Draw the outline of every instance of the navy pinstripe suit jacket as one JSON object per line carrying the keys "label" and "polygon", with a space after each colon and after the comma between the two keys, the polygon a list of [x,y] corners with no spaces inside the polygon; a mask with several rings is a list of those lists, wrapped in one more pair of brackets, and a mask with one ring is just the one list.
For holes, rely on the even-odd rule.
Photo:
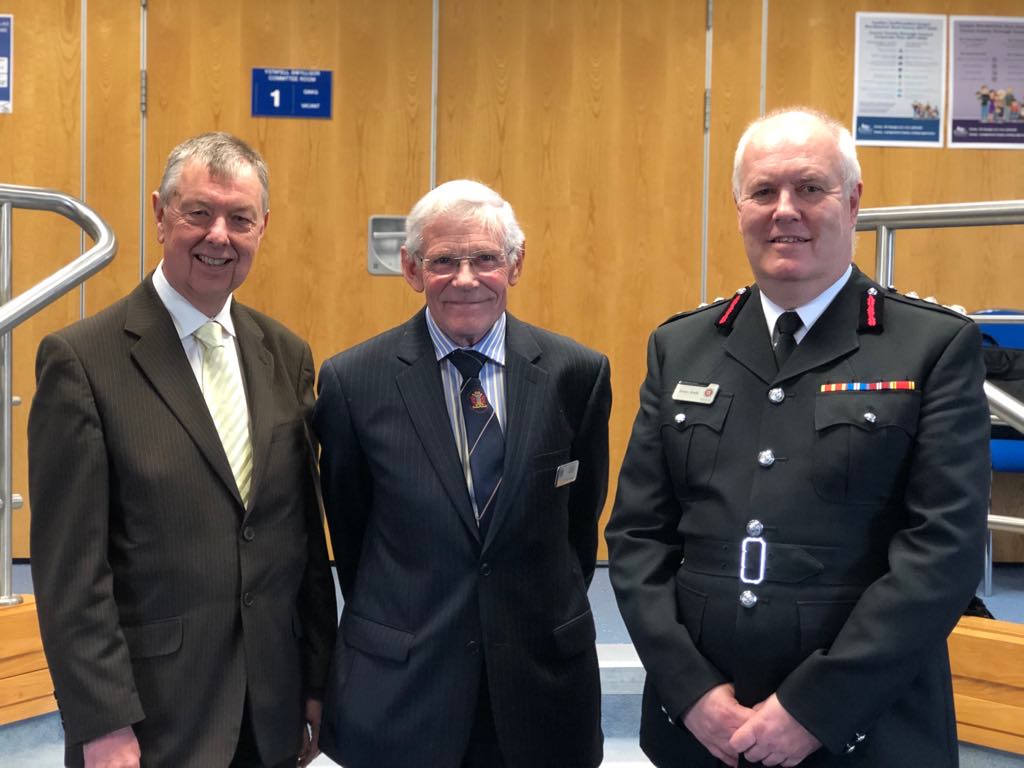
{"label": "navy pinstripe suit jacket", "polygon": [[[600,698],[594,627],[586,592],[595,564],[597,519],[604,503],[607,481],[607,423],[611,401],[608,359],[574,342],[508,317],[506,377],[508,408],[505,463],[499,500],[484,541],[480,539],[442,393],[440,372],[422,311],[407,322],[324,363],[313,424],[322,444],[321,469],[326,507],[345,605],[326,701],[321,744],[325,752],[349,768],[420,765],[457,768],[467,745],[481,674],[486,674],[502,751],[510,767],[596,766],[601,760]],[[580,462],[576,482],[556,488],[556,468],[575,459]]]}

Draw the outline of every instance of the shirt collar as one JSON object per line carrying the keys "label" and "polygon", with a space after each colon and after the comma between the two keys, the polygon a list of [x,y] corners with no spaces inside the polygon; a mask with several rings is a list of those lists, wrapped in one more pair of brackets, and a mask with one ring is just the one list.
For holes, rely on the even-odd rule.
{"label": "shirt collar", "polygon": [[[809,302],[794,309],[800,317],[803,324],[796,335],[798,341],[802,339],[827,308],[848,280],[852,272],[852,263],[839,278],[823,292]],[[764,315],[768,325],[769,332],[773,333],[778,317],[786,310],[771,300],[762,290],[760,296]]]}
{"label": "shirt collar", "polygon": [[480,352],[493,362],[505,366],[505,339],[506,315],[503,311],[489,331],[475,344],[470,347],[461,347],[453,342],[440,328],[434,320],[428,307],[426,311],[426,323],[434,347],[436,358],[439,362],[453,351],[460,348],[476,350]]}
{"label": "shirt collar", "polygon": [[153,275],[153,285],[159,297],[171,316],[180,340],[188,338],[200,327],[211,319],[221,324],[227,334],[233,337],[236,335],[230,310],[233,298],[230,294],[220,312],[212,318],[208,317],[189,302],[169,283],[163,272],[163,261],[161,260]]}

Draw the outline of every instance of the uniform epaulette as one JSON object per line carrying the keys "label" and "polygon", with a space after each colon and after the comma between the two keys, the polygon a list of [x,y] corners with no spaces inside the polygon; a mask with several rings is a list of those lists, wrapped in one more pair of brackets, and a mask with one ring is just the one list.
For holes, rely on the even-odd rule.
{"label": "uniform epaulette", "polygon": [[718,298],[709,303],[704,303],[692,309],[682,311],[671,316],[658,325],[660,326],[666,325],[680,319],[701,313],[721,306],[725,303],[732,300],[730,296],[730,299]]}
{"label": "uniform epaulette", "polygon": [[885,293],[886,298],[906,305],[938,312],[965,320],[969,319],[964,313],[945,305],[940,304],[936,300],[929,298],[921,298],[914,294],[905,294],[898,292],[895,288],[890,286]]}
{"label": "uniform epaulette", "polygon": [[750,297],[752,293],[749,287],[740,287],[726,304],[725,308],[715,322],[715,325],[721,334],[727,335],[731,332],[737,316],[744,305]]}
{"label": "uniform epaulette", "polygon": [[858,332],[862,333],[881,334],[884,330],[884,310],[885,292],[878,287],[872,286],[863,292],[860,298]]}

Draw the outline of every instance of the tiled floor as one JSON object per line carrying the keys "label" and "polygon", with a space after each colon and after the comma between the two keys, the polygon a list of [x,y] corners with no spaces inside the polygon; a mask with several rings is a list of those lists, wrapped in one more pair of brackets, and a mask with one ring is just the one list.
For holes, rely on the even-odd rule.
{"label": "tiled floor", "polygon": [[[651,766],[638,747],[639,704],[637,671],[626,666],[621,660],[634,657],[628,634],[616,608],[606,569],[599,567],[589,591],[597,625],[598,641],[603,666],[603,725],[606,736],[604,768],[647,768]],[[58,717],[54,714],[7,726],[0,726],[0,764],[5,768],[49,768],[61,765],[63,756],[62,733]],[[1024,566],[1000,566],[996,569],[993,595],[984,600],[996,618],[1024,623]],[[961,768],[1024,768],[1024,757],[961,744]],[[14,588],[16,592],[31,592],[31,581],[27,566],[15,566]],[[318,768],[336,765],[329,758],[321,756],[312,764]]]}

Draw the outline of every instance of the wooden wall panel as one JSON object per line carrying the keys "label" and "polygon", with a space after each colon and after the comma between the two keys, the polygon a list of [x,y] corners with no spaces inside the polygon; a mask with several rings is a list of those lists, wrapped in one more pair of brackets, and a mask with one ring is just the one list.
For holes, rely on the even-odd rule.
{"label": "wooden wall panel", "polygon": [[958,735],[962,741],[1024,755],[1024,625],[965,616],[954,629],[948,640]]}
{"label": "wooden wall panel", "polygon": [[[385,2],[316,0],[299,3],[227,0],[212,5],[202,0],[150,0],[149,20],[150,112],[147,151],[147,180],[155,190],[168,152],[180,140],[206,130],[228,130],[250,141],[267,158],[271,179],[271,221],[255,266],[238,298],[270,314],[310,340],[317,361],[403,320],[419,305],[402,278],[372,277],[366,272],[366,228],[370,213],[405,213],[428,186],[431,23],[431,0]],[[326,68],[334,72],[333,118],[329,120],[251,118],[250,92],[252,67]],[[152,221],[147,225],[146,266],[151,270],[161,257]]]}
{"label": "wooden wall panel", "polygon": [[[848,124],[852,122],[855,21],[856,11],[1002,15],[1021,15],[1020,0],[845,0],[841,2],[809,3],[798,0],[771,0],[769,14],[769,48],[767,90],[768,109],[802,102],[827,111]],[[1021,226],[977,229],[926,230],[897,233],[894,281],[899,289],[937,296],[942,303],[960,303],[970,310],[988,307],[1022,306],[1019,281],[1005,278],[1019,273],[1015,260],[1023,230]],[[1019,153],[1003,150],[967,150],[863,147],[858,149],[865,181],[863,207],[1000,200],[1024,197]],[[875,273],[873,236],[861,235],[857,261],[870,275]]]}
{"label": "wooden wall panel", "polygon": [[[138,280],[138,236],[139,8],[119,0],[92,0],[87,17],[86,64],[86,188],[81,188],[81,21],[79,1],[34,3],[15,13],[16,56],[15,113],[0,120],[0,136],[8,119],[13,123],[10,157],[14,168],[0,170],[0,180],[55,188],[83,199],[116,231],[120,251],[113,264],[89,281],[85,289],[86,312],[99,310],[129,289]],[[15,213],[15,291],[20,292],[73,259],[81,250],[77,227],[55,214]],[[77,320],[81,312],[81,294],[76,290],[18,329],[15,335],[15,392],[21,395],[26,406],[15,410],[14,435],[14,489],[28,497],[26,437],[28,406],[34,391],[34,361],[36,346],[45,333]],[[29,504],[14,516],[14,557],[28,557]],[[54,98],[62,107],[52,110]],[[26,231],[20,229],[24,216]],[[93,243],[86,237],[85,248]]]}
{"label": "wooden wall panel", "polygon": [[[603,3],[592,0],[446,0],[441,5],[438,179],[472,176],[498,187],[516,207],[527,234],[529,256],[523,282],[511,293],[513,312],[609,353],[613,366],[612,472],[614,481],[636,406],[647,334],[668,314],[694,306],[700,298],[700,259],[704,3],[643,0]],[[156,187],[166,154],[180,139],[203,130],[228,129],[250,140],[267,158],[271,171],[271,223],[257,265],[239,297],[284,321],[311,341],[318,360],[401,321],[423,303],[399,278],[370,277],[365,270],[366,220],[371,213],[404,213],[428,186],[432,0],[221,0],[149,0],[150,109],[145,174],[149,191]],[[145,231],[139,234],[138,5],[120,0],[91,0],[88,21],[87,200],[115,226],[122,248],[115,265],[86,289],[86,311],[95,312],[134,286],[141,260],[151,269],[160,257],[147,202]],[[15,13],[15,115],[0,116],[0,180],[55,187],[79,194],[79,0],[8,0],[4,10]],[[812,3],[769,0],[767,104],[809,103],[849,121],[852,104],[854,14],[857,10],[1019,14],[1019,0],[846,0]],[[725,295],[751,280],[736,226],[729,179],[734,142],[759,107],[761,2],[718,0],[714,6],[708,295]],[[1020,305],[1013,258],[1021,228],[900,233],[897,238],[896,284],[969,307]],[[1018,154],[990,150],[861,149],[868,206],[1020,197]],[[328,121],[251,118],[250,69],[255,66],[322,68],[334,71],[334,117]],[[78,251],[77,228],[41,214],[21,214],[14,225],[17,251],[16,290],[47,274]],[[78,294],[63,300],[16,334],[17,392],[30,396],[34,350],[43,332],[78,319]],[[858,262],[873,273],[873,238],[863,237]],[[23,447],[16,455],[16,490],[25,491]],[[16,411],[16,435],[24,435],[25,408]]]}
{"label": "wooden wall panel", "polygon": [[573,337],[610,355],[615,399],[611,423],[612,491],[637,404],[637,393],[644,373],[646,337],[666,317],[699,301],[704,19],[703,4],[665,1],[609,3],[544,0],[484,3],[454,0],[441,5],[438,182],[457,177],[477,178],[497,188],[515,207],[528,240],[524,279],[510,294],[510,309],[522,318]]}
{"label": "wooden wall panel", "polygon": [[113,263],[87,282],[85,289],[85,315],[95,314],[126,294],[138,283],[140,271],[140,90],[140,9],[137,3],[120,0],[89,0],[86,36],[86,202],[104,218],[118,238],[118,252]]}
{"label": "wooden wall panel", "polygon": [[0,726],[56,710],[57,706],[53,693],[54,689],[49,673],[42,645],[34,596],[25,595],[22,604],[0,608]]}
{"label": "wooden wall panel", "polygon": [[[80,0],[7,0],[1,9],[14,15],[13,113],[0,116],[0,182],[49,188],[80,197]],[[79,228],[57,214],[22,210],[13,211],[13,295],[21,293],[79,254]],[[28,407],[34,388],[34,359],[40,337],[78,318],[79,294],[75,290],[14,330],[14,356],[13,393],[22,397],[23,405],[13,410],[13,491],[28,497],[26,439]],[[16,558],[28,556],[28,510],[14,511],[13,553]]]}
{"label": "wooden wall panel", "polygon": [[731,173],[736,144],[748,124],[759,116],[760,104],[759,84],[761,76],[761,4],[743,0],[716,0],[713,6],[712,83],[708,210],[708,300],[732,294],[735,290],[753,282],[738,229],[736,212],[731,183]]}

